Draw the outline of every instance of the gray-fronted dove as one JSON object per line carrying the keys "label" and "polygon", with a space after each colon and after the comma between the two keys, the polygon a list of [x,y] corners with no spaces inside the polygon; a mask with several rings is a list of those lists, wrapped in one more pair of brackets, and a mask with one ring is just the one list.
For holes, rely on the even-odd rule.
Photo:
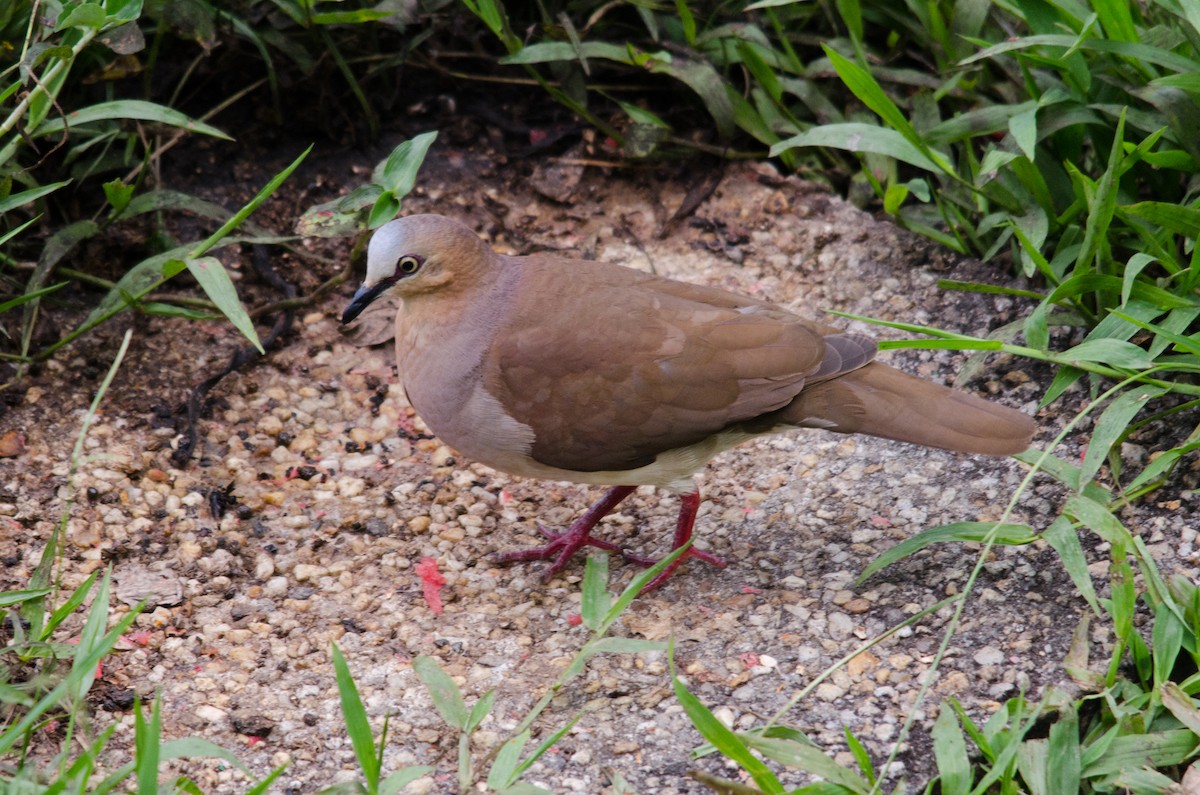
{"label": "gray-fronted dove", "polygon": [[[803,428],[866,434],[961,452],[1006,456],[1027,448],[1035,425],[1024,413],[914,377],[873,360],[877,347],[873,338],[809,321],[768,303],[714,288],[665,279],[615,264],[545,256],[500,256],[464,224],[438,215],[417,215],[391,221],[376,231],[369,245],[366,280],[342,315],[347,324],[385,292],[402,300],[395,327],[398,365],[409,401],[436,435],[466,456],[513,475],[612,486],[607,494],[564,532],[550,535],[547,545],[498,556],[505,561],[554,557],[545,576],[558,572],[585,544],[620,552],[614,544],[590,537],[593,527],[639,484],[666,488],[684,495],[672,548],[689,541],[700,500],[692,476],[715,455],[756,436]],[[647,586],[659,586],[685,557],[699,557],[719,565],[721,560],[692,548]]]}

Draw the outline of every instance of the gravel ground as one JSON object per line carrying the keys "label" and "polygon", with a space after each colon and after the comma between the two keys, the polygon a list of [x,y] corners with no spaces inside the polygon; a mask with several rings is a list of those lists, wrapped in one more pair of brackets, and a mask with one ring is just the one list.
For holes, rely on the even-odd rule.
{"label": "gravel ground", "polygon": [[[497,704],[476,738],[480,751],[503,739],[588,637],[577,622],[582,561],[542,584],[539,562],[497,568],[487,554],[537,541],[537,524],[564,526],[601,492],[584,486],[518,480],[468,461],[433,438],[405,403],[387,347],[356,347],[343,340],[336,322],[345,294],[303,316],[297,335],[267,361],[221,383],[192,468],[173,469],[168,459],[179,434],[162,409],[226,359],[238,340],[226,327],[137,320],[138,342],[86,444],[61,578],[66,589],[110,563],[117,586],[117,614],[146,593],[155,595],[134,642],[109,660],[95,700],[97,726],[118,723],[114,749],[129,749],[133,722],[124,693],[161,694],[166,736],[203,736],[235,752],[257,777],[286,762],[283,792],[309,792],[358,774],[341,718],[330,660],[331,642],[343,648],[375,724],[392,714],[385,772],[413,762],[437,767],[409,792],[452,792],[456,744],[411,668],[415,655],[433,655],[472,699],[495,687]],[[615,634],[660,640],[675,634],[677,663],[692,691],[734,727],[758,726],[815,677],[866,640],[962,588],[980,550],[967,544],[924,551],[857,586],[854,579],[878,552],[932,525],[998,518],[1025,471],[1020,464],[813,431],[758,441],[718,457],[702,475],[698,543],[730,562],[724,571],[691,562],[658,592],[634,602]],[[1021,315],[1010,298],[938,292],[936,278],[995,279],[996,271],[956,259],[800,180],[780,178],[764,166],[731,166],[714,195],[660,239],[657,234],[687,188],[651,178],[542,166],[516,188],[491,180],[470,154],[443,150],[405,212],[440,211],[474,224],[500,248],[516,251],[562,249],[765,297],[815,315],[825,308],[980,333]],[[878,761],[892,749],[906,715],[915,708],[918,722],[892,773],[919,789],[933,769],[927,731],[942,699],[953,696],[979,718],[1024,688],[1034,696],[1062,679],[1061,660],[1084,607],[1050,549],[1041,543],[993,549],[927,700],[913,707],[950,613],[945,609],[849,660],[784,717],[846,763],[843,727],[852,729]],[[688,757],[699,739],[671,693],[665,653],[598,656],[536,725],[542,737],[582,710],[578,724],[526,777],[554,792],[609,792],[613,770],[640,793],[704,792],[684,774],[692,767],[730,776],[721,759]],[[86,402],[122,331],[114,327],[48,364],[0,428],[24,433],[24,453],[0,462],[0,589],[23,588],[61,511],[70,452]],[[1194,497],[1191,491],[1126,516],[1165,563],[1196,576]],[[643,488],[601,527],[606,538],[652,554],[667,547],[678,498]],[[965,385],[1032,413],[1050,375],[1023,362],[991,359],[981,380]],[[956,354],[924,351],[885,355],[890,362],[930,378],[945,379],[963,362]],[[245,776],[222,762],[180,763],[206,792],[244,792]],[[1019,504],[1014,519],[1043,528],[1063,495],[1041,481]],[[414,566],[433,557],[447,581],[443,614],[429,610]],[[1039,447],[1062,426],[1060,415],[1041,413]],[[237,499],[219,520],[209,508],[214,491]],[[613,578],[624,583],[636,569],[614,558]]]}

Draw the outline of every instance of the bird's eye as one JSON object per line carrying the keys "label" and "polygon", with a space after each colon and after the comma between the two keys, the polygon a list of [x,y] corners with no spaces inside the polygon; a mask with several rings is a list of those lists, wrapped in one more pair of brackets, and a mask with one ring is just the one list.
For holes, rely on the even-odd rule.
{"label": "bird's eye", "polygon": [[411,275],[417,272],[421,266],[421,260],[413,256],[405,256],[398,261],[397,268],[398,273],[406,276]]}

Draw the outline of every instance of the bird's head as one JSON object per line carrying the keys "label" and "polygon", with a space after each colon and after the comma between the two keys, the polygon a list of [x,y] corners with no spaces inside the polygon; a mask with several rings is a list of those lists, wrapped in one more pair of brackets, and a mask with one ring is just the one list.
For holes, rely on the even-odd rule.
{"label": "bird's head", "polygon": [[366,278],[343,313],[341,320],[345,324],[353,320],[380,296],[392,292],[402,298],[439,289],[474,267],[485,267],[493,255],[491,249],[470,228],[459,222],[442,216],[429,214],[410,216],[393,220],[378,229],[371,238],[368,248]]}

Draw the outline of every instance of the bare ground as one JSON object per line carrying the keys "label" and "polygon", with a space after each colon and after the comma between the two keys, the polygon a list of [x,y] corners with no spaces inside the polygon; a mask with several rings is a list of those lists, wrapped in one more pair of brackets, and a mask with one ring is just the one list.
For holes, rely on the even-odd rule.
{"label": "bare ground", "polygon": [[[128,693],[162,694],[165,736],[204,736],[235,752],[257,777],[286,762],[283,792],[308,792],[357,774],[329,663],[331,642],[343,648],[376,725],[393,715],[384,771],[419,762],[437,768],[411,792],[452,792],[457,740],[437,716],[410,663],[417,654],[434,655],[472,700],[494,687],[497,704],[476,739],[480,752],[501,741],[588,637],[576,623],[582,562],[542,584],[539,563],[496,567],[488,553],[537,541],[537,524],[564,526],[600,492],[577,485],[521,481],[463,459],[431,437],[404,402],[388,348],[357,348],[343,340],[336,322],[349,291],[305,313],[283,349],[218,386],[192,467],[170,465],[185,390],[222,364],[240,342],[226,326],[127,317],[47,363],[0,426],[24,433],[24,453],[0,462],[0,590],[24,587],[63,508],[70,452],[87,403],[126,326],[135,329],[135,344],[88,439],[62,563],[62,587],[70,589],[98,567],[111,566],[123,609],[149,591],[158,604],[137,619],[135,640],[108,660],[94,700],[97,726],[118,723],[111,765],[133,742]],[[799,690],[861,643],[961,588],[980,550],[967,544],[929,549],[856,586],[855,577],[881,550],[938,523],[998,519],[1026,469],[1015,462],[957,455],[873,439],[809,432],[760,441],[722,455],[703,473],[699,544],[730,562],[723,571],[690,562],[664,589],[634,602],[616,634],[676,642],[676,663],[692,691],[737,728],[758,726]],[[461,218],[506,251],[564,250],[765,297],[817,316],[825,308],[981,333],[1022,315],[1012,299],[938,291],[935,279],[996,280],[997,271],[957,259],[805,182],[754,165],[729,166],[716,191],[687,220],[666,223],[690,186],[677,176],[543,162],[504,168],[477,150],[438,148],[405,212],[435,211]],[[1050,548],[1039,543],[994,549],[893,774],[920,788],[933,770],[927,730],[943,699],[952,695],[980,719],[1009,697],[1064,682],[1061,661],[1084,606]],[[734,774],[719,758],[691,759],[699,739],[672,695],[665,653],[598,656],[535,726],[542,738],[581,710],[577,725],[527,776],[555,792],[608,792],[615,771],[639,793],[699,793],[687,769]],[[879,762],[897,740],[950,616],[946,608],[839,667],[783,718],[848,763],[842,727],[852,729]],[[1176,492],[1124,515],[1167,568],[1197,576],[1193,491]],[[677,507],[674,497],[645,489],[602,526],[605,536],[642,552],[664,551]],[[1050,373],[1021,362],[992,358],[976,381],[962,385],[1033,413]],[[307,188],[271,210],[280,230],[303,207],[353,186],[374,159],[341,154],[310,166]],[[1062,497],[1058,487],[1040,480],[1019,502],[1013,519],[1044,529]],[[180,763],[206,792],[242,792],[248,779],[222,762]],[[925,351],[890,355],[888,361],[932,379],[947,379],[962,363],[962,356]],[[413,566],[430,556],[446,577],[444,614],[430,612]],[[282,275],[310,287],[320,275],[281,255]],[[1064,419],[1042,411],[1037,446],[1054,437]],[[218,519],[211,508],[213,492],[228,492],[238,503]],[[618,588],[635,570],[615,558],[610,564]],[[57,737],[45,732],[43,754],[56,750]]]}

